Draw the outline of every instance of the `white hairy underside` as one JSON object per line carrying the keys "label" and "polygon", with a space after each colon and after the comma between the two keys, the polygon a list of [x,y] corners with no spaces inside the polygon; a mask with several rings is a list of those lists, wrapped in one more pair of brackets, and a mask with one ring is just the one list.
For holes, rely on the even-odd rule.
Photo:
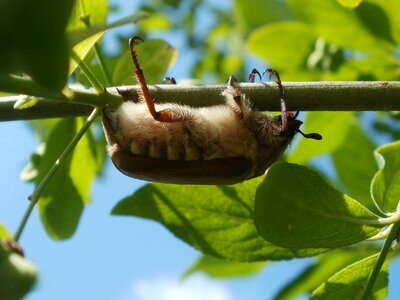
{"label": "white hairy underside", "polygon": [[[196,108],[168,103],[155,105],[157,111],[167,108],[175,109],[180,113],[187,114],[189,120],[180,122],[158,122],[152,117],[145,103],[124,102],[116,111],[111,113],[118,143],[135,154],[171,160],[208,160],[217,158],[236,157],[243,157],[255,161],[257,156],[258,144],[256,137],[246,124],[246,118],[254,113],[246,105],[244,117],[241,121],[235,113],[230,105]],[[115,151],[110,144],[109,153]]]}

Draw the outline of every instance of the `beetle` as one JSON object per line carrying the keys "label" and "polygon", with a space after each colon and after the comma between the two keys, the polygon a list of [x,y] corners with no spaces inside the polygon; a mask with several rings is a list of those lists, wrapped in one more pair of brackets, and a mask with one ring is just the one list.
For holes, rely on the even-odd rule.
{"label": "beetle", "polygon": [[[134,37],[129,40],[129,47],[135,71],[136,78],[140,85],[139,101],[135,102],[127,99],[118,108],[106,108],[103,113],[103,125],[107,142],[107,151],[116,167],[125,175],[139,179],[156,182],[180,184],[233,184],[263,175],[271,164],[278,160],[297,132],[301,133],[304,137],[318,140],[323,138],[317,133],[304,134],[299,128],[303,121],[297,120],[298,113],[287,112],[284,91],[279,74],[276,70],[268,69],[264,72],[275,76],[280,92],[281,116],[270,116],[254,110],[248,98],[241,93],[233,76],[229,78],[227,86],[222,95],[225,99],[225,105],[197,108],[173,103],[155,104],[149,91],[143,71],[140,67],[137,55],[136,45],[144,40],[139,37]],[[261,74],[254,68],[249,77],[250,82],[254,82],[255,76]]]}

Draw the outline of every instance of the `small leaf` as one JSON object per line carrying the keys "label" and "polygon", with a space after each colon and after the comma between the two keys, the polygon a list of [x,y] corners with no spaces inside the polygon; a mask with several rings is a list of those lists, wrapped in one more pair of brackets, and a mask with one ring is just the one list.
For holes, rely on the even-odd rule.
{"label": "small leaf", "polygon": [[353,8],[357,7],[358,6],[362,3],[363,0],[337,0],[340,4],[346,7]]}
{"label": "small leaf", "polygon": [[[38,204],[40,216],[46,230],[51,237],[55,239],[64,239],[72,236],[76,229],[85,203],[89,201],[90,186],[98,169],[96,147],[89,131],[80,141],[73,152],[68,156],[48,183],[42,193],[39,200]],[[38,174],[35,180],[36,184],[40,182],[75,135],[77,129],[82,123],[73,119],[62,119],[51,132],[47,139],[46,146],[38,167]]]}
{"label": "small leaf", "polygon": [[253,275],[261,271],[266,265],[266,263],[262,262],[247,263],[243,262],[235,262],[222,259],[215,258],[210,256],[202,256],[196,261],[194,265],[189,268],[184,274],[183,277],[186,278],[194,273],[199,272],[203,272],[212,277],[219,278],[230,278],[235,277],[248,276]]}
{"label": "small leaf", "polygon": [[245,24],[248,27],[252,28],[284,19],[289,19],[293,18],[292,14],[290,10],[284,2],[277,0],[234,0],[235,5],[234,9],[236,13],[240,18],[244,20]]}
{"label": "small leaf", "polygon": [[106,22],[107,15],[108,11],[108,0],[80,0],[76,1],[70,17],[69,22],[67,27],[67,31],[71,31],[79,29],[83,29],[88,27],[83,21],[87,16],[90,25],[89,27],[93,25]]}
{"label": "small leaf", "polygon": [[379,251],[379,245],[366,247],[363,244],[362,246],[336,250],[318,256],[317,260],[308,267],[297,277],[283,288],[274,298],[275,300],[295,299],[299,296],[308,293],[310,293],[328,279],[343,268],[355,262]]}
{"label": "small leaf", "polygon": [[356,199],[370,210],[376,212],[377,209],[371,197],[370,187],[370,183],[377,170],[376,164],[374,160],[373,153],[375,146],[374,144],[364,132],[358,124],[353,124],[349,129],[345,140],[337,150],[331,155],[338,175],[342,183],[343,183],[350,195]]}
{"label": "small leaf", "polygon": [[379,170],[375,175],[373,179],[371,188],[374,199],[382,208],[390,212],[395,211],[400,200],[400,141],[399,141],[379,147],[375,152],[375,155],[379,165]]}
{"label": "small leaf", "polygon": [[268,171],[264,181],[257,189],[255,207],[255,224],[260,235],[270,242],[279,246],[298,249],[311,248],[334,248],[353,244],[366,239],[378,233],[383,226],[366,225],[365,221],[377,220],[378,216],[371,212],[355,200],[328,185],[316,172],[299,165],[284,163],[275,163]]}
{"label": "small leaf", "polygon": [[113,215],[126,215],[142,217],[154,220],[162,224],[179,238],[191,245],[205,254],[215,257],[244,262],[261,261],[269,259],[281,259],[314,255],[326,251],[322,249],[305,249],[299,250],[285,249],[275,246],[261,238],[258,234],[253,222],[253,210],[255,190],[261,179],[255,179],[232,186],[187,186],[152,184],[147,185],[121,201],[115,206],[112,212]]}
{"label": "small leaf", "polygon": [[37,97],[26,96],[22,96],[16,101],[13,107],[15,109],[24,109],[32,107],[36,105],[39,100]]}
{"label": "small leaf", "polygon": [[[82,61],[90,52],[90,51],[95,44],[101,39],[104,34],[104,32],[100,32],[100,33],[94,35],[88,38],[74,46],[73,50]],[[73,72],[76,68],[78,64],[77,63],[74,59],[71,59],[70,62],[69,70],[69,74],[72,74]]]}
{"label": "small leaf", "polygon": [[[335,44],[343,48],[350,48],[354,50],[365,51],[369,53],[375,53],[381,55],[391,55],[393,50],[393,46],[383,39],[375,36],[368,30],[357,16],[355,11],[341,5],[335,0],[289,0],[288,3],[297,15],[312,28],[315,34],[323,38],[330,43]],[[378,42],[379,47],[376,46]]]}
{"label": "small leaf", "polygon": [[286,22],[278,22],[267,24],[252,31],[247,42],[247,46],[249,51],[265,59],[276,68],[281,71],[287,69],[294,69],[304,67],[310,53],[312,52],[316,37],[307,25],[300,22],[288,21]]}
{"label": "small leaf", "polygon": [[293,152],[288,155],[288,161],[304,164],[312,158],[324,154],[330,153],[337,149],[340,145],[346,141],[347,132],[353,119],[354,114],[351,112],[311,112],[306,114],[305,125],[302,131],[307,132],[317,132],[323,136],[323,141],[316,141],[302,138]]}
{"label": "small leaf", "polygon": [[8,230],[5,225],[0,222],[0,240],[3,239],[12,239],[12,235]]}
{"label": "small leaf", "polygon": [[[161,40],[148,40],[142,43],[141,43],[136,46],[139,61],[140,65],[143,70],[147,83],[159,83],[166,72],[175,61],[177,56],[177,51],[166,42]],[[133,78],[134,72],[134,68],[131,59],[130,52],[126,51],[119,60],[115,69],[113,79],[114,84],[120,85],[121,84],[134,84],[136,83]],[[128,42],[127,47],[128,49]]]}
{"label": "small leaf", "polygon": [[109,29],[131,23],[135,23],[149,16],[149,14],[145,12],[138,12],[111,23],[109,24],[97,24],[85,29],[80,29],[72,31],[68,33],[68,37],[71,45],[74,46],[90,37],[99,33],[103,33]]}
{"label": "small leaf", "polygon": [[[377,260],[379,253],[378,253],[361,260],[351,265],[332,276],[329,280],[316,289],[312,294],[311,298],[312,300],[321,299],[327,300],[328,299],[360,299],[361,296],[365,288],[369,275]],[[375,284],[369,299],[384,299],[388,291],[388,261],[386,260],[378,276],[377,282]]]}
{"label": "small leaf", "polygon": [[37,279],[37,274],[36,267],[29,261],[20,255],[12,252],[0,241],[0,298],[6,300],[13,300],[22,299],[33,287]]}

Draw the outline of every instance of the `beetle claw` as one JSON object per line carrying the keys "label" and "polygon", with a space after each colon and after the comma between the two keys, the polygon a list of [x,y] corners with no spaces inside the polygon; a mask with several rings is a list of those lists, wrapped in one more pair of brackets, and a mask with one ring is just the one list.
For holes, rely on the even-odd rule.
{"label": "beetle claw", "polygon": [[262,77],[259,71],[255,68],[254,68],[249,75],[249,80],[251,83],[255,81],[255,76],[258,75],[261,82],[262,78]]}

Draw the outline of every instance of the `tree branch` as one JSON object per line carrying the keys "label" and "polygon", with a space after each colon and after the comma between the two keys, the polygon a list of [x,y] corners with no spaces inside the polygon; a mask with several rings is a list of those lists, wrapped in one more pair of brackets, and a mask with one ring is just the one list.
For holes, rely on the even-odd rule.
{"label": "tree branch", "polygon": [[[287,100],[288,110],[315,111],[385,111],[400,110],[400,81],[389,82],[383,81],[349,81],[345,82],[283,82]],[[101,106],[107,104],[117,104],[121,102],[121,97],[117,95],[117,89],[108,87],[108,93],[98,95],[94,92],[71,90],[60,92],[51,92],[36,85],[33,81],[9,76],[0,76],[0,90],[4,92],[32,95],[44,98],[44,100],[40,100],[36,107],[25,109],[18,112],[12,112],[13,101],[18,100],[8,96],[6,100],[0,99],[0,121],[40,118],[74,116],[87,115],[90,111],[89,106]],[[188,85],[152,85],[148,87],[154,99],[158,102],[174,102],[199,107],[220,104],[224,101],[221,93],[225,88],[226,84]],[[242,93],[246,95],[259,110],[277,111],[280,109],[279,102],[279,91],[275,82],[266,83],[242,83],[238,85]],[[117,87],[133,100],[138,99],[139,86]],[[68,109],[68,105],[74,105]]]}

